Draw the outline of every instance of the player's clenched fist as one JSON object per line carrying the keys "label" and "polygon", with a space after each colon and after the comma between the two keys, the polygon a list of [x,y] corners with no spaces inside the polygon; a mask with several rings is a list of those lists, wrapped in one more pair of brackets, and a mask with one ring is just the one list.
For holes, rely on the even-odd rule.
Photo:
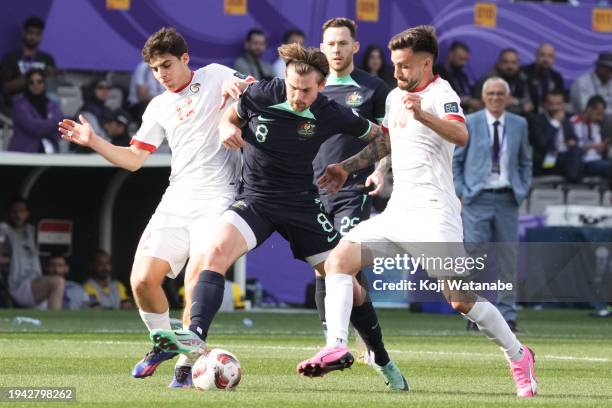
{"label": "player's clenched fist", "polygon": [[243,147],[244,141],[242,137],[242,133],[241,129],[233,125],[229,124],[224,124],[219,127],[219,131],[221,140],[223,146],[229,149],[238,149]]}
{"label": "player's clenched fist", "polygon": [[368,176],[365,182],[365,187],[367,188],[373,185],[374,189],[367,194],[373,196],[378,196],[382,191],[385,186],[385,177],[384,173],[376,169],[373,173]]}
{"label": "player's clenched fist", "polygon": [[402,101],[407,110],[413,114],[414,119],[419,120],[422,112],[421,107],[421,98],[419,95],[407,92],[402,98]]}

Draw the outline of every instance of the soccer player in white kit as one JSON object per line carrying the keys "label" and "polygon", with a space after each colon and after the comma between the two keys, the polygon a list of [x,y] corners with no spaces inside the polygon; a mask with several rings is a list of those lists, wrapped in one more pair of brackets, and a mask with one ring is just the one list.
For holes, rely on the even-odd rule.
{"label": "soccer player in white kit", "polygon": [[[183,37],[173,28],[163,28],[147,39],[142,51],[143,58],[149,65],[156,79],[166,88],[165,92],[152,99],[145,111],[142,125],[133,138],[130,147],[115,146],[95,134],[88,122],[81,115],[79,123],[65,119],[58,125],[63,138],[77,144],[89,147],[117,166],[133,171],[138,170],[149,156],[166,139],[172,152],[169,185],[141,237],[135,256],[130,280],[134,296],[143,321],[149,330],[171,328],[168,302],[161,286],[165,276],[176,278],[189,258],[185,276],[185,308],[183,320],[189,323],[189,305],[201,268],[200,264],[211,237],[210,232],[221,215],[234,200],[241,166],[240,152],[223,148],[218,135],[218,126],[225,110],[220,101],[230,95],[236,96],[245,80],[242,75],[227,67],[217,64],[210,64],[194,72],[190,70],[187,45]],[[154,348],[134,367],[132,375],[137,378],[150,377],[161,362],[174,357],[177,353],[166,353]],[[190,362],[182,357],[178,361],[171,387],[191,387]]]}
{"label": "soccer player in white kit", "polygon": [[[388,95],[383,126],[388,129],[394,179],[394,189],[386,210],[379,216],[363,222],[344,236],[325,263],[327,295],[325,301],[328,333],[327,344],[317,355],[299,365],[307,374],[315,373],[347,349],[349,316],[352,305],[352,276],[365,266],[361,254],[362,245],[367,248],[370,242],[392,243],[415,257],[432,249],[422,243],[448,243],[459,243],[463,241],[460,203],[454,192],[452,165],[454,145],[466,145],[468,137],[459,98],[446,81],[433,75],[432,68],[439,52],[433,26],[420,26],[403,31],[392,38],[389,44],[398,87]],[[509,363],[519,397],[533,397],[537,391],[533,352],[519,342],[495,306],[473,292],[458,290],[444,292],[453,308],[478,325],[479,329],[503,351]],[[323,187],[336,192],[351,173],[370,164],[386,152],[376,151],[372,144],[357,154],[339,164],[329,166],[321,181]],[[450,279],[434,270],[427,270],[429,276]]]}

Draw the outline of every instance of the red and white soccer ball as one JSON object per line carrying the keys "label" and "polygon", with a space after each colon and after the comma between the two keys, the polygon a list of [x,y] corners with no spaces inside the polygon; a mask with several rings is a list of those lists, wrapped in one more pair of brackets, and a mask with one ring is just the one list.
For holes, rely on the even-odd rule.
{"label": "red and white soccer ball", "polygon": [[192,368],[192,378],[194,387],[199,390],[204,391],[225,390],[229,391],[235,389],[241,381],[242,373],[242,369],[238,360],[233,354],[226,350],[215,348],[198,358]]}

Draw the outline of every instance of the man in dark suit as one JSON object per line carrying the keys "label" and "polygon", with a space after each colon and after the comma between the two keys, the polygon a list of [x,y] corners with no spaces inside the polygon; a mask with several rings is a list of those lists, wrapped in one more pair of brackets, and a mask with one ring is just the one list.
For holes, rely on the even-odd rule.
{"label": "man in dark suit", "polygon": [[578,177],[581,159],[581,153],[576,150],[577,140],[574,128],[565,111],[565,100],[563,92],[554,90],[547,93],[543,106],[543,112],[533,117],[530,128],[529,137],[533,152],[533,176],[548,175],[558,175],[563,176],[573,181]]}
{"label": "man in dark suit", "polygon": [[531,149],[528,138],[527,123],[524,118],[506,111],[506,107],[511,98],[510,89],[506,81],[499,77],[491,77],[483,85],[483,98],[486,108],[467,116],[467,125],[470,137],[467,145],[455,149],[453,164],[454,182],[457,195],[462,199],[463,206],[462,213],[465,243],[502,243],[497,245],[496,257],[498,268],[497,278],[504,283],[513,283],[513,290],[499,291],[497,299],[497,307],[514,332],[516,328],[516,272],[518,229],[518,212],[520,204],[527,197],[532,177],[532,166]]}
{"label": "man in dark suit", "polygon": [[512,48],[508,48],[500,51],[497,62],[494,67],[481,78],[475,86],[473,92],[475,97],[483,97],[482,92],[484,82],[489,78],[494,77],[500,77],[505,80],[509,87],[511,95],[506,110],[516,114],[525,116],[533,112],[534,106],[529,91],[526,74],[520,68],[518,51]]}
{"label": "man in dark suit", "polygon": [[273,66],[262,60],[262,58],[266,50],[266,36],[264,32],[258,29],[250,29],[245,38],[244,47],[245,53],[236,60],[234,64],[234,69],[242,74],[249,75],[259,80],[264,79],[271,79],[275,76]]}
{"label": "man in dark suit", "polygon": [[468,63],[470,56],[470,50],[466,43],[459,41],[454,41],[450,46],[445,62],[434,66],[434,74],[439,74],[443,79],[447,80],[453,89],[461,99],[461,105],[464,111],[468,113],[481,109],[483,105],[480,97],[472,97],[473,82],[465,71],[465,67]]}
{"label": "man in dark suit", "polygon": [[547,43],[543,43],[537,48],[535,61],[531,64],[521,67],[526,76],[531,99],[534,105],[534,112],[540,112],[546,96],[551,91],[564,92],[564,82],[563,78],[559,72],[553,69],[554,64],[556,59],[554,46]]}

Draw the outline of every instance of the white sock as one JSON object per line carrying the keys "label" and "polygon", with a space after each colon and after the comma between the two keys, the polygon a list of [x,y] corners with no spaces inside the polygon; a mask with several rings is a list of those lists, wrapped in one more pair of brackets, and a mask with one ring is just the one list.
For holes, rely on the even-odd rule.
{"label": "white sock", "polygon": [[149,331],[156,329],[162,329],[171,330],[171,327],[169,315],[169,310],[161,314],[148,312],[139,309],[139,311],[141,318],[147,327]]}
{"label": "white sock", "polygon": [[325,303],[327,330],[327,347],[347,346],[348,342],[348,331],[353,299],[353,283],[351,275],[341,274],[330,275],[325,278],[326,292]]}
{"label": "white sock", "polygon": [[497,308],[484,298],[479,296],[474,306],[466,315],[471,321],[478,325],[479,329],[503,351],[507,359],[511,361],[520,361],[523,357],[523,351],[522,346],[515,335],[511,330],[501,314]]}
{"label": "white sock", "polygon": [[175,367],[186,366],[187,366],[191,367],[195,362],[196,358],[191,358],[184,354],[180,354],[176,364],[175,363]]}
{"label": "white sock", "polygon": [[[195,362],[199,357],[198,355],[194,354],[187,355],[183,354],[180,354],[176,364],[175,363],[175,367],[183,366],[187,366],[192,367]],[[188,325],[183,324],[182,328],[184,329],[182,330],[189,330],[189,325],[187,324]]]}

